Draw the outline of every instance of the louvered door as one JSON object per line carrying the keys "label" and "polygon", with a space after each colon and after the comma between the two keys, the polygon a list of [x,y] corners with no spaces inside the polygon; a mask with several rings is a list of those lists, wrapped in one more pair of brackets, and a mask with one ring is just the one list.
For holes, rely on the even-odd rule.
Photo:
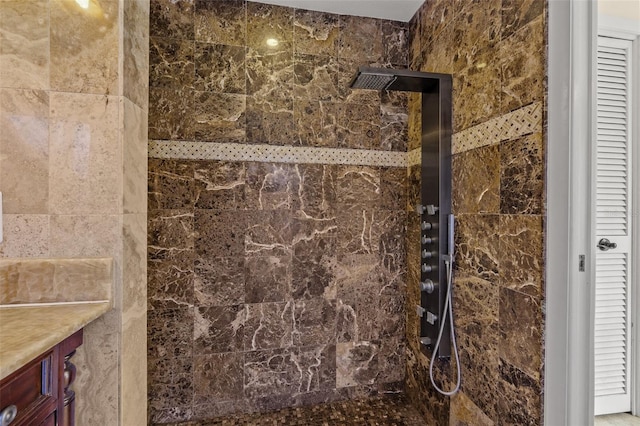
{"label": "louvered door", "polygon": [[605,251],[596,249],[596,262],[595,343],[595,415],[631,411],[630,371],[631,365],[630,319],[631,267],[630,261],[631,239],[631,139],[631,41],[606,37],[598,37],[597,90],[597,108],[596,215],[597,241],[607,239],[618,246]]}

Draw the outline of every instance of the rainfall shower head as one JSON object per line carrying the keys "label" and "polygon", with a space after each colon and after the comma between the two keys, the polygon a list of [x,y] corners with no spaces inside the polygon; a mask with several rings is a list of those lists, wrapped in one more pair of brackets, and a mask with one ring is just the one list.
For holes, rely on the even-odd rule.
{"label": "rainfall shower head", "polygon": [[356,89],[385,90],[401,91],[420,92],[428,92],[433,90],[438,85],[438,81],[443,78],[451,78],[442,74],[427,73],[407,70],[367,67],[359,67],[355,77],[351,82],[350,87]]}

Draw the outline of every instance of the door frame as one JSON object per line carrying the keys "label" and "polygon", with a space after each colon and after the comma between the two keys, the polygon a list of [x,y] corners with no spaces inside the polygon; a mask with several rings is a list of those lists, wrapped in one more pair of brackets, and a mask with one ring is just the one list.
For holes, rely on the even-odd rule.
{"label": "door frame", "polygon": [[[546,173],[547,193],[545,294],[546,298],[544,408],[544,423],[550,425],[593,425],[593,369],[593,319],[591,315],[595,291],[593,284],[594,270],[594,255],[595,237],[591,232],[593,220],[590,210],[592,191],[590,172],[592,161],[592,139],[595,132],[594,84],[597,38],[597,5],[595,1],[566,1],[550,0],[548,4],[549,29],[548,60],[547,169]],[[584,270],[580,270],[581,260],[583,255]]]}
{"label": "door frame", "polygon": [[[595,85],[598,26],[597,1],[549,1],[547,176],[546,268],[545,275],[546,290],[544,420],[545,424],[593,425],[594,401],[594,363],[593,336],[595,299],[595,219],[590,207],[594,198],[594,179],[591,172],[595,161]],[[633,221],[633,254],[636,266],[640,263],[640,197],[635,197]],[[632,328],[633,364],[640,364],[640,309],[635,309]],[[632,409],[634,414],[640,414],[640,368],[636,368],[632,378]],[[600,29],[608,32],[622,28],[638,29],[630,20],[611,20],[606,18],[602,20]],[[633,170],[640,170],[640,124],[636,121],[632,129],[635,146],[632,161]],[[632,66],[636,82],[640,80],[640,33],[634,42],[635,58]],[[640,83],[634,89],[636,112],[640,110]],[[632,291],[632,302],[640,307],[640,291]],[[640,188],[640,173],[634,173],[633,182],[634,188]],[[637,284],[640,277],[639,266],[633,272],[632,281]],[[580,271],[580,256],[585,256],[585,271]]]}

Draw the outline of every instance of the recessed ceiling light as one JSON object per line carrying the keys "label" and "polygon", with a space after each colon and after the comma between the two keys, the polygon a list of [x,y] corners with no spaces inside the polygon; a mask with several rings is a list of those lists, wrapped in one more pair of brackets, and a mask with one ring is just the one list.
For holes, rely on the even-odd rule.
{"label": "recessed ceiling light", "polygon": [[75,0],[78,5],[84,9],[88,9],[89,8],[89,4],[90,0]]}
{"label": "recessed ceiling light", "polygon": [[278,45],[279,43],[277,39],[273,38],[270,38],[266,40],[266,44],[271,47],[274,47]]}

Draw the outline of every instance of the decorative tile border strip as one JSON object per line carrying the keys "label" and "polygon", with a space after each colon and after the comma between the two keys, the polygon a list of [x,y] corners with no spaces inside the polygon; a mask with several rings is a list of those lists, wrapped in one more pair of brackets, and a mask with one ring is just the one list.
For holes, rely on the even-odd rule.
{"label": "decorative tile border strip", "polygon": [[495,118],[457,133],[453,135],[452,148],[452,153],[459,153],[484,146],[496,144],[506,140],[510,140],[528,134],[541,131],[542,127],[543,109],[542,102],[536,102],[519,109]]}
{"label": "decorative tile border strip", "polygon": [[420,165],[422,160],[422,153],[421,148],[417,148],[408,152],[407,157],[407,166],[410,167],[417,165]]}
{"label": "decorative tile border strip", "polygon": [[284,146],[257,144],[220,143],[208,142],[178,141],[166,141],[150,140],[149,145],[149,158],[237,161],[320,164],[361,165],[395,167],[407,167],[407,152],[311,147]]}

